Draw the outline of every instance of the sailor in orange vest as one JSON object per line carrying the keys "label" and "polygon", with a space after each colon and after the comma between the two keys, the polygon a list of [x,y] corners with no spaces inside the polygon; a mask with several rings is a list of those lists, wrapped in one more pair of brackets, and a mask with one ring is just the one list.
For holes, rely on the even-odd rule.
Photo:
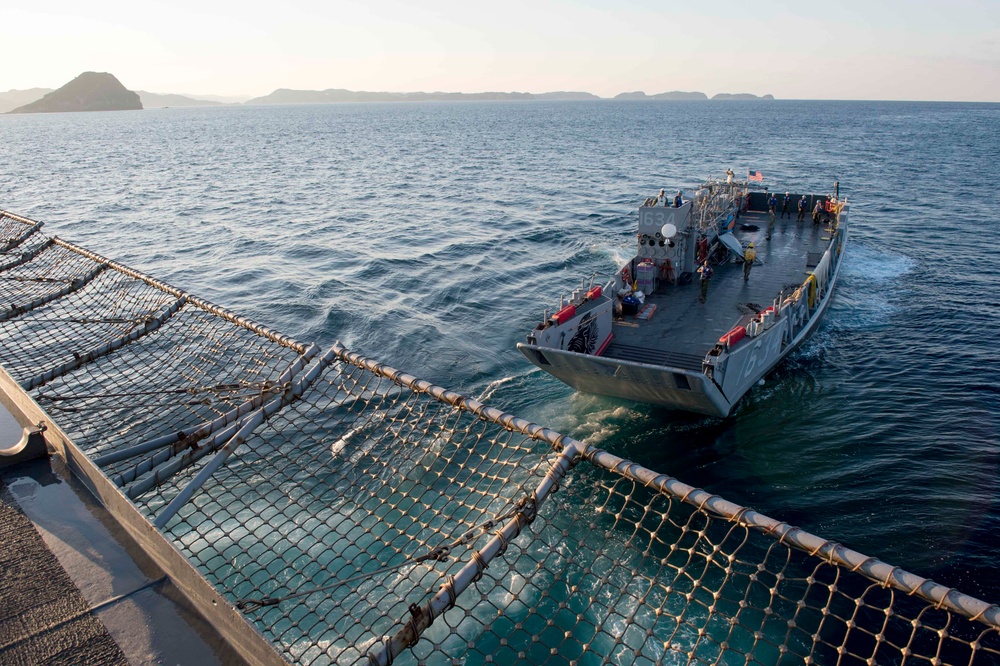
{"label": "sailor in orange vest", "polygon": [[756,254],[753,242],[751,242],[745,251],[744,256],[744,263],[743,268],[744,280],[748,281],[750,272],[756,258]]}

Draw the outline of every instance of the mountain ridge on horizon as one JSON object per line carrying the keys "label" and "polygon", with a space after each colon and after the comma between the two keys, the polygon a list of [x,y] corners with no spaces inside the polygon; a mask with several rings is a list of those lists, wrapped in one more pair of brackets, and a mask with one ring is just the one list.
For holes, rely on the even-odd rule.
{"label": "mountain ridge on horizon", "polygon": [[[141,90],[131,91],[139,96],[143,108],[149,109],[179,107],[234,105],[311,104],[354,102],[436,101],[531,101],[535,100],[562,101],[607,100],[717,100],[721,99],[774,100],[771,94],[760,96],[747,93],[719,93],[711,97],[701,92],[672,91],[648,95],[643,91],[623,92],[609,99],[584,91],[558,91],[538,93],[516,92],[485,92],[469,93],[436,91],[422,92],[355,91],[339,88],[330,88],[322,90],[305,90],[286,88],[279,88],[266,95],[256,97],[240,96],[197,95],[166,93],[153,93]],[[24,90],[13,89],[0,93],[0,114],[37,102],[55,90],[47,88],[33,88]]]}
{"label": "mountain ridge on horizon", "polygon": [[303,104],[357,102],[435,101],[489,101],[512,100],[579,100],[602,99],[588,92],[565,91],[541,93],[497,92],[464,93],[435,91],[431,92],[417,92],[353,91],[345,89],[333,88],[322,90],[304,90],[280,88],[267,95],[248,100],[245,104],[252,105],[283,104]]}
{"label": "mountain ridge on horizon", "polygon": [[[408,93],[356,91],[336,88],[321,90],[303,90],[280,88],[267,95],[250,99],[244,104],[257,105],[280,104],[309,104],[357,102],[432,101],[488,101],[511,100],[529,101],[534,100],[566,100],[571,101],[607,99],[588,92],[572,91],[562,91],[538,93],[504,92],[461,93],[445,92],[412,92]],[[706,93],[675,91],[659,93],[650,96],[641,91],[622,93],[610,99],[619,100],[710,100]],[[770,94],[759,96],[748,93],[719,93],[710,98],[714,100],[775,100],[774,96]]]}

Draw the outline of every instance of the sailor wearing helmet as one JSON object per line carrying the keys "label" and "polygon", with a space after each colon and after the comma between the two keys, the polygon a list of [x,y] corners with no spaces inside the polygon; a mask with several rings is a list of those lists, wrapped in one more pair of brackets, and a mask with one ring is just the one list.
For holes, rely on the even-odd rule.
{"label": "sailor wearing helmet", "polygon": [[822,199],[817,199],[815,206],[813,210],[813,223],[819,226],[824,208],[824,203]]}

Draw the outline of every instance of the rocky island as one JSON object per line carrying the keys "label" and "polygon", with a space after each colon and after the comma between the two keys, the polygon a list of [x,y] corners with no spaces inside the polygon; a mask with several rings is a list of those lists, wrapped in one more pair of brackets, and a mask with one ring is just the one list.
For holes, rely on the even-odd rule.
{"label": "rocky island", "polygon": [[35,113],[128,110],[139,110],[143,108],[138,94],[128,90],[110,73],[85,72],[60,88],[46,94],[42,98],[14,109],[7,113]]}

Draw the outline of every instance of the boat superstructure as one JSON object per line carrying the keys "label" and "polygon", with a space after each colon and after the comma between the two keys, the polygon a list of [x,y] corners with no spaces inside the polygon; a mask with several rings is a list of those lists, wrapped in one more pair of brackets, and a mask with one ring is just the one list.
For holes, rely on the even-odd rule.
{"label": "boat superstructure", "polygon": [[[716,416],[727,416],[742,396],[813,332],[828,307],[837,280],[848,232],[848,205],[836,183],[831,194],[790,192],[773,193],[759,183],[718,179],[704,182],[690,198],[649,197],[638,210],[637,253],[603,284],[585,281],[550,315],[548,311],[518,347],[532,363],[577,390],[661,405]],[[713,271],[703,303],[698,269],[707,259]],[[745,250],[753,242],[756,257],[747,279],[744,274]]]}

